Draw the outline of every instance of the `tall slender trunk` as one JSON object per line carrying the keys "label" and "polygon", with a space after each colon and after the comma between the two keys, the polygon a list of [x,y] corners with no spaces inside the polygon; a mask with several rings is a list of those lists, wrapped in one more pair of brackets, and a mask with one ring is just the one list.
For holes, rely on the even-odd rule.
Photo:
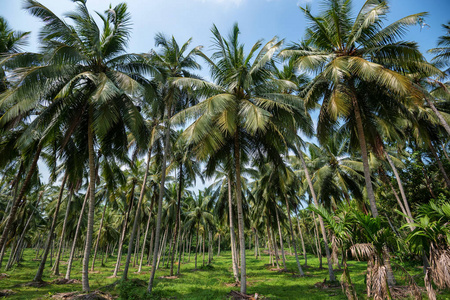
{"label": "tall slender trunk", "polygon": [[302,245],[302,249],[304,258],[305,261],[304,266],[307,266],[307,255],[305,247],[305,245],[302,232],[299,221],[299,216],[297,212],[297,221],[298,229]]}
{"label": "tall slender trunk", "polygon": [[287,198],[285,197],[287,212],[290,228],[291,242],[294,248],[294,251],[297,264],[299,270],[299,274],[302,276],[304,276],[304,272],[303,271],[298,257],[296,241],[295,241],[292,223],[290,209],[289,203]]}
{"label": "tall slender trunk", "polygon": [[240,154],[239,133],[239,129],[237,129],[234,139],[234,153],[236,177],[236,193],[238,216],[238,226],[240,246],[240,250],[241,260],[240,259],[241,267],[241,282],[240,292],[246,295],[246,265],[245,246],[244,225],[243,210],[241,194],[242,193],[241,182],[241,169]]}
{"label": "tall slender trunk", "polygon": [[[0,249],[4,248],[5,245],[10,232],[17,213],[17,211],[21,203],[35,170],[42,148],[42,143],[40,142],[37,147],[36,152],[33,159],[26,177],[23,183],[19,193],[15,199],[13,205],[10,210],[9,215],[2,234],[0,238]],[[0,266],[1,268],[3,256],[0,256]]]}
{"label": "tall slender trunk", "polygon": [[192,234],[190,234],[189,243],[189,248],[188,246],[189,251],[188,258],[188,262],[190,262],[191,253],[192,239]]}
{"label": "tall slender trunk", "polygon": [[153,251],[152,253],[154,246],[153,248],[154,244],[155,228],[152,228],[152,232],[150,241],[149,248],[148,260],[147,265],[150,266],[150,261],[149,261],[150,259],[153,260]]}
{"label": "tall slender trunk", "polygon": [[[145,248],[146,242],[148,234],[149,226],[151,222],[151,217],[155,200],[155,196],[153,194],[152,198],[149,213],[148,219],[146,227],[146,230],[144,235],[144,239],[142,247],[141,255],[138,272],[139,274],[142,270],[143,259]],[[150,250],[151,248],[152,244],[151,246],[150,244]]]}
{"label": "tall slender trunk", "polygon": [[220,239],[221,235],[219,233],[218,238],[218,250],[217,255],[219,258],[220,254],[220,243],[221,243]]}
{"label": "tall slender trunk", "polygon": [[199,242],[199,224],[197,221],[197,225],[196,242],[196,246],[195,250],[196,248],[195,259],[195,270],[197,270],[197,261]]}
{"label": "tall slender trunk", "polygon": [[275,208],[277,224],[280,241],[281,253],[282,253],[283,269],[286,270],[286,260],[285,256],[284,247],[283,238],[281,228],[278,211],[277,207]]}
{"label": "tall slender trunk", "polygon": [[128,209],[126,213],[122,229],[121,236],[119,242],[117,258],[115,268],[114,270],[113,277],[116,277],[118,272],[119,272],[122,255],[123,245],[125,239],[126,231],[130,214],[133,206],[134,198],[134,193],[136,181],[133,181],[132,188],[130,192],[130,194],[129,201],[130,201]]}
{"label": "tall slender trunk", "polygon": [[372,184],[371,179],[371,175],[368,158],[368,154],[363,125],[359,105],[355,95],[353,98],[353,105],[357,130],[358,137],[359,141],[363,164],[365,181],[370,206],[373,217],[378,217],[378,212],[377,208]]}
{"label": "tall slender trunk", "polygon": [[279,270],[280,267],[279,262],[279,254],[277,242],[275,233],[274,232],[273,228],[271,228],[271,233],[273,241],[275,257],[276,261],[276,266]]}
{"label": "tall slender trunk", "polygon": [[48,238],[44,252],[38,269],[33,281],[37,282],[42,281],[42,277],[45,266],[46,260],[49,252],[52,245],[52,241],[55,225],[56,227],[57,218],[59,211],[60,205],[68,175],[67,170],[66,173],[63,178],[61,185],[53,218],[49,232]]}
{"label": "tall slender trunk", "polygon": [[318,231],[317,222],[316,217],[314,211],[313,213],[314,224],[315,226],[314,231],[315,235],[316,247],[318,255],[319,261],[319,268],[322,269],[322,253],[321,244]]}
{"label": "tall slender trunk", "polygon": [[77,225],[74,236],[70,254],[68,262],[67,267],[65,278],[65,279],[69,280],[70,278],[74,255],[75,255],[76,243],[80,229],[82,218],[85,208],[86,203],[89,196],[90,190],[90,185],[89,183],[85,196],[80,213],[78,220]]}
{"label": "tall slender trunk", "polygon": [[95,267],[95,263],[98,249],[100,241],[101,233],[103,226],[104,218],[106,210],[107,204],[108,203],[106,200],[103,211],[101,219],[98,233],[94,249],[94,255],[92,260],[91,271],[93,272]]}
{"label": "tall slender trunk", "polygon": [[179,180],[177,194],[177,204],[176,219],[175,226],[173,234],[173,239],[172,252],[170,260],[170,276],[173,276],[174,254],[176,245],[177,237],[177,235],[179,240],[179,230],[181,219],[180,221],[181,201],[181,197],[183,177],[183,163],[181,160],[179,168]]}
{"label": "tall slender trunk", "polygon": [[[328,244],[328,240],[326,234],[325,226],[324,225],[323,219],[319,214],[319,223],[321,228],[322,234],[324,241],[325,250],[327,258],[328,269],[329,273],[330,281],[336,281],[336,279],[332,266],[332,264],[330,252]],[[313,198],[314,202],[314,204],[318,207],[319,207],[319,203],[312,184],[311,178],[304,159],[303,154],[304,153],[300,153],[300,159],[301,159],[305,174],[311,194]],[[367,151],[366,154],[367,156]],[[371,182],[370,185],[371,187]]]}
{"label": "tall slender trunk", "polygon": [[[161,171],[161,178],[158,205],[157,220],[155,232],[155,238],[154,253],[156,254],[159,249],[159,242],[161,226],[162,210],[162,203],[165,193],[165,187],[164,189],[166,174],[166,165],[169,153],[170,143],[170,128],[171,108],[171,104],[169,101],[166,113],[165,130],[164,139],[165,137],[164,146],[164,150]],[[151,275],[149,281],[148,287],[147,289],[148,293],[151,293],[153,287],[153,283],[156,271],[157,258],[154,254],[152,265]]]}
{"label": "tall slender trunk", "polygon": [[447,123],[445,119],[442,115],[437,109],[434,104],[432,99],[430,99],[427,97],[426,96],[426,100],[430,106],[433,112],[435,113],[439,120],[441,124],[444,128],[450,137],[450,127],[448,123]]}
{"label": "tall slender trunk", "polygon": [[384,150],[385,157],[386,157],[392,169],[394,174],[402,197],[404,208],[406,211],[411,223],[413,222],[413,220],[408,201],[407,200],[406,196],[401,179],[398,173],[398,171],[388,153]]}
{"label": "tall slender trunk", "polygon": [[233,207],[232,190],[231,175],[231,171],[228,175],[227,179],[228,189],[228,197],[229,217],[230,237],[232,260],[232,266],[233,274],[235,281],[235,282],[239,282],[239,271],[237,263],[236,254],[237,256],[236,249],[236,241],[234,225],[233,218]]}
{"label": "tall slender trunk", "polygon": [[91,252],[92,244],[93,232],[95,209],[95,194],[96,190],[95,185],[96,176],[95,159],[94,145],[93,122],[93,106],[89,104],[88,131],[88,139],[89,161],[89,166],[90,176],[89,180],[90,184],[90,191],[91,189],[89,200],[88,219],[86,235],[85,251],[84,252],[82,274],[82,290],[85,292],[90,292],[89,281],[89,261]]}
{"label": "tall slender trunk", "polygon": [[140,214],[141,207],[145,192],[145,188],[147,180],[149,168],[151,157],[152,147],[150,147],[148,152],[147,155],[147,160],[145,173],[141,188],[138,204],[136,210],[134,222],[129,241],[128,250],[125,264],[124,271],[122,276],[122,280],[127,280],[129,266],[131,257],[131,253],[133,252],[133,244],[139,222]]}
{"label": "tall slender trunk", "polygon": [[[183,237],[185,236],[185,232],[181,235],[182,236],[178,235],[179,237],[178,245],[179,249],[178,258],[177,275],[178,276],[180,275],[181,263],[182,251],[182,247],[183,249],[185,244],[183,241]],[[183,256],[184,254],[184,249],[183,250]],[[181,228],[180,229],[181,231]]]}
{"label": "tall slender trunk", "polygon": [[141,226],[138,226],[135,242],[134,252],[133,257],[133,268],[137,267],[136,266],[137,254],[139,252],[140,240],[141,235],[140,230],[141,230]]}
{"label": "tall slender trunk", "polygon": [[442,174],[444,178],[446,187],[449,188],[450,188],[450,180],[443,166],[442,162],[436,152],[436,150],[432,144],[433,143],[429,142],[429,147],[432,154],[435,159],[439,169]]}
{"label": "tall slender trunk", "polygon": [[70,208],[73,192],[73,187],[71,187],[69,196],[67,201],[67,205],[62,229],[59,243],[58,250],[53,269],[54,271],[54,275],[60,276],[59,270],[59,267],[61,255],[62,246],[63,246],[65,232],[68,218],[70,210]]}
{"label": "tall slender trunk", "polygon": [[205,232],[204,230],[202,237],[202,266],[206,265],[205,264],[205,239],[206,241],[205,236]]}
{"label": "tall slender trunk", "polygon": [[[26,232],[34,214],[34,210],[31,210],[30,216],[29,217],[22,231],[19,241],[23,241]],[[39,194],[38,198],[35,204],[36,209],[37,208],[42,198],[44,191],[40,191]],[[6,267],[6,271],[8,271],[11,266],[12,265],[7,265]],[[40,238],[40,237],[39,237],[38,242],[39,244]],[[15,252],[17,252],[17,247]],[[13,254],[16,255],[17,255],[17,253]],[[11,250],[12,252],[12,249]]]}

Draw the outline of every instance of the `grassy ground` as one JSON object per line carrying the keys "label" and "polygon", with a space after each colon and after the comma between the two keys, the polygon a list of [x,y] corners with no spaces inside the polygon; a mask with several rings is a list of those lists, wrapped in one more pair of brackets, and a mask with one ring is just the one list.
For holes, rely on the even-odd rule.
{"label": "grassy ground", "polygon": [[[263,256],[261,260],[253,258],[252,251],[248,251],[247,261],[248,283],[248,294],[257,293],[271,299],[346,299],[340,288],[321,289],[314,286],[317,282],[323,282],[328,275],[327,269],[318,269],[319,263],[318,259],[309,255],[308,260],[308,266],[304,270],[307,276],[299,278],[293,275],[296,265],[294,256],[288,256],[287,267],[290,273],[282,273],[270,270],[272,266],[266,266],[269,260],[268,256]],[[230,264],[231,258],[230,252],[222,252],[220,257],[215,256],[212,266],[206,267],[194,272],[194,259],[192,255],[190,263],[182,264],[181,269],[182,275],[175,279],[166,279],[158,277],[169,275],[169,269],[163,268],[157,271],[156,276],[153,299],[227,299],[227,294],[232,290],[239,290],[239,288],[229,286],[233,281]],[[34,253],[31,249],[25,251],[25,260],[18,266],[6,273],[11,276],[0,280],[0,289],[10,289],[17,293],[6,298],[9,299],[42,299],[49,298],[56,293],[76,291],[81,290],[81,284],[71,284],[61,285],[51,284],[39,288],[22,285],[33,279],[38,266],[38,261],[33,261]],[[149,271],[150,267],[144,266],[142,274],[135,274],[136,268],[130,268],[129,278],[133,280],[126,285],[113,287],[106,287],[119,278],[110,278],[114,270],[115,258],[110,257],[104,267],[100,267],[101,257],[98,261],[95,272],[90,274],[90,284],[92,290],[100,289],[117,296],[122,292],[122,296],[128,295],[129,299],[139,299],[145,295],[146,285],[150,276]],[[364,279],[366,264],[362,262],[349,261],[351,276],[359,295],[363,296],[365,287]],[[81,280],[81,260],[79,257],[73,265],[72,278]],[[44,281],[50,282],[58,277],[50,275],[50,268],[45,271]],[[61,274],[65,274],[67,257],[65,256],[60,268]],[[415,276],[421,273],[420,269],[409,267],[409,271]],[[440,299],[450,299],[450,294],[440,294]],[[203,265],[200,255],[199,257],[199,266]],[[339,279],[342,271],[336,270]],[[420,283],[420,276],[416,279]]]}

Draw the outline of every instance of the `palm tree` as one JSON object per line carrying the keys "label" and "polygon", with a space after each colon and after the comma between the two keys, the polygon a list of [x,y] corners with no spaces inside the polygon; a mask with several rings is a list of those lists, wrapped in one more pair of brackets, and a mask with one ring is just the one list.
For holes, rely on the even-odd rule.
{"label": "palm tree", "polygon": [[[0,17],[0,55],[16,54],[22,51],[21,47],[27,44],[27,38],[31,32],[25,32],[15,31],[9,27],[9,25],[6,20],[2,17]],[[0,63],[0,94],[6,91],[8,87],[7,77],[5,72],[7,67],[2,63]],[[0,110],[0,115],[4,114]]]}
{"label": "palm tree", "polygon": [[264,45],[259,41],[253,45],[249,53],[245,54],[244,45],[239,42],[239,26],[235,24],[227,40],[223,37],[215,25],[212,29],[214,40],[215,52],[210,60],[206,55],[202,55],[210,65],[212,78],[216,83],[211,83],[197,79],[177,79],[175,84],[191,87],[197,92],[207,97],[204,101],[174,116],[174,121],[183,121],[187,118],[196,118],[193,124],[186,129],[184,134],[189,142],[194,144],[199,159],[205,159],[216,152],[226,149],[233,160],[233,173],[235,177],[235,183],[238,226],[240,242],[241,270],[241,293],[246,293],[246,262],[245,253],[244,218],[242,204],[242,196],[241,169],[246,156],[252,156],[261,160],[267,155],[274,161],[280,161],[280,149],[286,146],[287,135],[295,135],[295,122],[297,115],[301,110],[301,104],[296,96],[280,93],[280,87],[289,83],[274,80],[271,70],[271,59],[281,45],[281,41],[273,39]]}
{"label": "palm tree", "polygon": [[[448,24],[442,24],[443,29],[447,33],[444,35],[439,37],[438,42],[438,47],[436,48],[430,49],[429,52],[435,55],[435,56],[432,61],[436,63],[439,67],[443,67],[445,68],[450,67],[450,22],[446,23]],[[445,72],[449,72],[449,69],[446,69]]]}
{"label": "palm tree", "polygon": [[405,74],[411,71],[437,74],[439,71],[426,64],[415,43],[400,41],[407,27],[416,24],[426,13],[420,13],[408,16],[394,22],[383,28],[383,22],[388,12],[388,5],[386,1],[376,0],[367,0],[355,18],[351,13],[352,1],[324,0],[325,8],[319,16],[313,16],[309,7],[301,8],[312,25],[307,29],[305,41],[300,45],[295,45],[287,50],[283,51],[283,55],[296,58],[296,66],[314,71],[318,74],[309,85],[305,94],[305,102],[312,104],[324,97],[319,116],[318,133],[319,139],[325,139],[340,117],[344,118],[352,131],[356,133],[362,158],[366,188],[371,210],[374,217],[378,216],[372,184],[368,158],[368,150],[366,137],[369,124],[373,119],[370,115],[374,108],[385,104],[376,97],[370,97],[364,92],[376,88],[376,95],[382,95],[387,92],[396,96],[397,109],[405,104],[412,105],[412,100],[422,98],[420,93]]}
{"label": "palm tree", "polygon": [[[199,245],[199,232],[202,226],[204,231],[207,226],[213,225],[214,218],[211,212],[212,207],[213,203],[210,193],[209,188],[204,191],[199,191],[198,196],[193,195],[189,200],[189,207],[187,208],[186,223],[186,227],[191,228],[196,228],[196,249],[200,246]],[[197,269],[197,259],[198,251],[196,250],[195,259],[195,269]]]}
{"label": "palm tree", "polygon": [[[158,253],[160,236],[162,209],[162,203],[164,196],[164,187],[166,175],[166,166],[170,151],[170,134],[171,124],[170,120],[174,113],[191,105],[193,100],[186,92],[186,90],[179,88],[173,84],[172,78],[186,77],[187,78],[193,76],[189,71],[200,69],[200,65],[195,61],[195,57],[201,47],[196,47],[186,54],[188,48],[191,41],[190,39],[180,47],[173,36],[171,40],[160,33],[155,36],[155,44],[162,49],[158,52],[152,51],[148,56],[149,61],[155,64],[162,74],[161,81],[157,83],[160,97],[156,104],[161,108],[162,106],[165,131],[164,136],[164,152],[162,162],[161,178],[158,205],[157,221],[155,235],[154,253]],[[153,256],[152,269],[147,291],[151,294],[156,269],[157,259],[157,255]]]}
{"label": "palm tree", "polygon": [[[48,127],[57,127],[68,136],[82,132],[85,137],[80,140],[88,142],[83,145],[88,149],[90,193],[87,231],[83,263],[82,282],[84,292],[89,290],[88,272],[93,233],[95,201],[95,155],[94,148],[96,143],[102,144],[103,152],[113,151],[125,153],[126,146],[125,127],[139,138],[144,131],[143,120],[130,96],[144,93],[144,88],[140,83],[146,80],[135,72],[150,73],[154,70],[145,63],[140,55],[124,54],[130,34],[130,18],[126,4],[120,4],[107,10],[104,14],[99,14],[103,24],[102,31],[86,8],[86,1],[76,1],[77,10],[66,16],[76,25],[71,25],[57,16],[45,6],[33,0],[28,0],[24,7],[32,14],[46,23],[41,31],[40,37],[46,55],[37,63],[32,61],[30,67],[18,70],[14,73],[19,76],[21,84],[12,88],[0,98],[2,105],[11,104],[9,109],[1,118],[2,123],[12,119],[21,111],[29,111],[41,104],[45,105],[42,112],[30,125],[30,130],[37,130]],[[21,56],[12,56],[7,60],[10,65],[20,65]]]}

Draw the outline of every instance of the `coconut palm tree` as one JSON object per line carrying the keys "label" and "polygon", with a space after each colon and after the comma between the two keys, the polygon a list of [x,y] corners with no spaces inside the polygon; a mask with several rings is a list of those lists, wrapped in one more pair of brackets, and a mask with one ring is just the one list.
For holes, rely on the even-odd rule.
{"label": "coconut palm tree", "polygon": [[[438,47],[436,48],[431,49],[428,51],[436,56],[431,61],[434,62],[440,67],[442,67],[446,68],[450,67],[450,22],[446,23],[448,24],[442,24],[442,26],[445,32],[445,35],[439,37],[438,42]],[[449,69],[446,69],[445,72],[449,72]]]}
{"label": "coconut palm tree", "polygon": [[[0,17],[0,55],[2,56],[10,54],[16,54],[22,51],[22,46],[27,45],[27,39],[30,33],[31,32],[25,32],[15,31],[9,27],[8,21],[2,17]],[[7,65],[0,63],[0,94],[6,91],[8,87],[8,83],[6,73]],[[4,114],[0,110],[0,115]]]}
{"label": "coconut palm tree", "polygon": [[282,81],[274,80],[271,70],[271,60],[274,54],[281,46],[281,42],[275,38],[264,45],[259,41],[252,46],[248,55],[244,51],[244,45],[239,42],[239,27],[235,23],[228,38],[223,37],[215,25],[212,29],[215,51],[210,60],[206,55],[202,55],[210,65],[212,77],[215,83],[211,83],[197,79],[178,79],[174,82],[180,86],[191,87],[206,97],[204,101],[174,116],[174,121],[182,122],[189,118],[197,119],[184,132],[187,141],[193,144],[199,158],[204,159],[217,152],[226,149],[233,161],[233,173],[235,177],[235,183],[238,225],[240,242],[241,270],[241,292],[246,293],[246,264],[245,251],[244,220],[242,204],[242,192],[241,172],[244,161],[242,157],[251,156],[262,161],[265,156],[269,156],[272,161],[281,161],[280,152],[287,151],[287,135],[295,135],[295,121],[301,111],[301,103],[296,96],[280,93],[281,88],[292,84]]}
{"label": "coconut palm tree", "polygon": [[[194,70],[200,69],[200,65],[195,61],[195,57],[201,47],[198,46],[187,52],[189,46],[192,39],[190,39],[180,47],[174,37],[170,39],[159,32],[155,37],[155,45],[161,49],[157,52],[153,51],[147,57],[149,62],[156,65],[162,76],[158,84],[157,92],[159,96],[155,104],[163,111],[163,115],[165,131],[163,136],[164,144],[164,152],[162,162],[161,178],[158,202],[158,207],[157,222],[155,234],[154,254],[158,253],[161,225],[162,207],[162,203],[164,196],[164,187],[166,175],[166,166],[170,153],[170,136],[171,124],[170,120],[174,113],[186,108],[195,103],[195,99],[190,96],[185,89],[180,88],[173,84],[173,78],[188,78],[194,76],[190,72]],[[151,293],[156,270],[157,258],[157,254],[153,258],[151,275],[149,281],[147,292]]]}
{"label": "coconut palm tree", "polygon": [[[88,220],[82,277],[83,291],[89,291],[88,273],[93,233],[95,201],[95,144],[101,144],[104,152],[112,151],[125,153],[126,145],[125,127],[139,138],[144,131],[143,120],[131,97],[145,92],[142,83],[147,81],[136,72],[149,74],[154,70],[143,62],[142,56],[124,53],[130,34],[130,16],[124,3],[109,8],[100,18],[103,26],[101,29],[89,12],[85,1],[76,1],[76,10],[66,15],[75,25],[70,24],[57,16],[48,8],[36,1],[30,0],[25,3],[25,9],[46,23],[41,30],[40,38],[45,54],[37,63],[30,62],[31,66],[16,72],[22,83],[12,88],[0,98],[2,105],[10,104],[10,108],[1,118],[2,123],[14,118],[19,111],[28,111],[40,104],[44,104],[43,112],[32,122],[30,130],[51,127],[60,127],[67,137],[82,131],[87,138],[82,139],[89,153],[90,189]],[[10,56],[7,64],[18,65],[21,60],[21,56]]]}
{"label": "coconut palm tree", "polygon": [[420,13],[407,16],[383,28],[383,23],[389,8],[386,1],[376,0],[366,0],[356,17],[351,14],[352,1],[324,0],[324,9],[317,17],[312,14],[310,7],[301,8],[311,25],[307,29],[305,41],[282,52],[284,56],[294,57],[298,67],[314,71],[317,75],[309,85],[304,95],[307,103],[316,103],[323,97],[317,132],[319,139],[325,139],[338,120],[343,118],[349,125],[351,132],[357,133],[354,140],[358,142],[363,164],[366,188],[371,210],[374,217],[378,216],[372,184],[368,159],[367,134],[372,117],[373,109],[384,104],[379,98],[366,96],[364,92],[376,88],[376,95],[390,94],[395,96],[397,107],[412,105],[414,99],[421,101],[421,94],[406,75],[410,71],[436,74],[440,72],[426,62],[415,43],[400,40],[408,26],[416,24],[426,13]]}

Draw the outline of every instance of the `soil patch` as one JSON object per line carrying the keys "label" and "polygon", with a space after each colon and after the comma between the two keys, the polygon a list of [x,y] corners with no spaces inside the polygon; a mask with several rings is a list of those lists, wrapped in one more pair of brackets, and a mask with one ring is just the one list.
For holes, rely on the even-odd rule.
{"label": "soil patch", "polygon": [[314,287],[324,290],[327,289],[336,289],[336,288],[340,289],[341,287],[340,283],[339,282],[335,282],[327,281],[326,279],[322,282],[318,282],[314,284]]}
{"label": "soil patch", "polygon": [[6,290],[0,290],[0,297],[6,297],[14,294],[17,292],[13,292],[15,291],[8,289],[4,289]]}
{"label": "soil patch", "polygon": [[113,300],[113,298],[111,294],[99,291],[94,291],[94,292],[86,294],[81,293],[79,292],[75,292],[59,293],[52,296],[52,299],[71,300]]}
{"label": "soil patch", "polygon": [[227,295],[231,298],[229,299],[238,300],[253,300],[264,299],[266,298],[262,296],[257,293],[256,293],[252,295],[243,294],[239,292],[235,291],[232,291]]}
{"label": "soil patch", "polygon": [[50,283],[43,281],[32,281],[27,283],[26,283],[21,286],[35,287],[38,288],[47,286]]}
{"label": "soil patch", "polygon": [[0,280],[5,278],[9,278],[11,276],[5,273],[0,273]]}
{"label": "soil patch", "polygon": [[60,279],[56,279],[51,282],[53,284],[61,285],[66,284],[81,284],[81,281],[76,279],[72,279],[58,278]]}
{"label": "soil patch", "polygon": [[177,279],[180,277],[176,276],[163,276],[159,277],[159,279]]}

